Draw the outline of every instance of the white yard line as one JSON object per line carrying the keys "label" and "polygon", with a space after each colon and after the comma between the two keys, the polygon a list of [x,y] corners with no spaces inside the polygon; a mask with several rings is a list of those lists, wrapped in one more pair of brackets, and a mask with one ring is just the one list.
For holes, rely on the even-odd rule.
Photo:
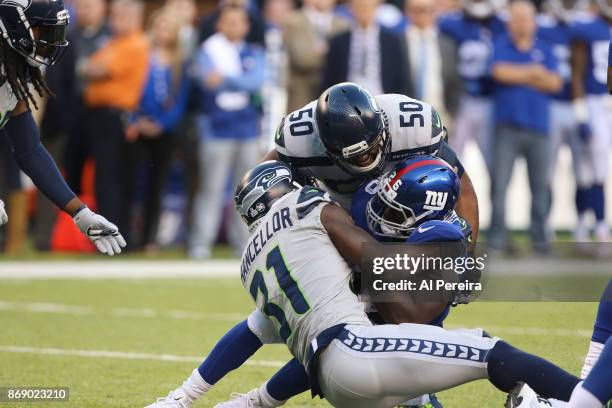
{"label": "white yard line", "polygon": [[[203,313],[181,310],[170,310],[166,311],[147,308],[125,308],[95,309],[89,306],[79,305],[71,305],[51,303],[37,303],[15,302],[0,300],[0,311],[9,311],[77,315],[107,315],[117,317],[164,318],[181,320],[220,321],[234,323],[245,319],[248,314],[230,313]],[[584,329],[551,328],[496,326],[486,326],[486,330],[495,335],[549,336],[590,338],[593,331]]]}
{"label": "white yard line", "polygon": [[[8,346],[0,345],[0,352],[11,353],[24,353],[42,355],[67,356],[94,358],[109,358],[135,360],[164,361],[173,362],[184,362],[199,363],[207,356],[184,356],[169,354],[162,354],[142,353],[102,350],[65,349],[55,348],[46,348],[19,346]],[[245,364],[250,366],[265,367],[282,367],[286,362],[274,360],[248,360]]]}
{"label": "white yard line", "polygon": [[124,308],[98,309],[89,306],[79,305],[71,305],[51,303],[37,303],[15,302],[0,300],[0,311],[15,311],[39,313],[78,315],[108,315],[116,317],[168,318],[170,319],[187,320],[236,322],[246,318],[247,314],[229,313],[203,313],[181,310],[159,310],[148,308]]}
{"label": "white yard line", "polygon": [[0,279],[134,279],[169,278],[240,278],[240,264],[238,260],[210,260],[201,262],[185,260],[167,260],[145,261],[117,260],[97,261],[17,262],[0,262]]}

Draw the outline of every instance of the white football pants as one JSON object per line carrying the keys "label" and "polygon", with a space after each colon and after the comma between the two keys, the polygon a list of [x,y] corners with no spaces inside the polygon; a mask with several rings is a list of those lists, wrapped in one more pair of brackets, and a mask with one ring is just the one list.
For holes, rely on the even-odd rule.
{"label": "white football pants", "polygon": [[318,380],[325,397],[335,408],[390,408],[410,398],[451,388],[470,381],[488,378],[486,356],[499,339],[483,337],[481,329],[469,330],[464,329],[448,330],[433,326],[412,324],[365,326],[351,325],[346,326],[348,333],[333,341],[321,355],[319,362]]}

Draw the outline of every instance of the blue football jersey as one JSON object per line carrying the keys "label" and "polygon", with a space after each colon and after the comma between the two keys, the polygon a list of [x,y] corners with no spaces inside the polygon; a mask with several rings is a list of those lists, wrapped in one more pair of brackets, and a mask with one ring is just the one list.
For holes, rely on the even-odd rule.
{"label": "blue football jersey", "polygon": [[[444,220],[436,220],[426,221],[413,231],[406,241],[412,243],[441,242],[455,242],[470,239],[471,231],[469,224],[454,213],[454,212]],[[378,187],[378,180],[373,180],[361,186],[353,196],[351,207],[351,215],[356,224],[366,231],[376,239],[384,242],[384,238],[373,233],[368,224],[366,214],[367,204],[372,197],[376,195]]]}
{"label": "blue football jersey", "polygon": [[453,13],[440,18],[438,23],[440,31],[453,39],[457,43],[458,59],[458,71],[463,80],[466,91],[472,96],[489,96],[492,92],[492,81],[488,68],[494,40],[499,35],[505,35],[506,31],[504,22],[499,17],[494,17],[484,23],[468,18],[462,13]]}
{"label": "blue football jersey", "polygon": [[538,38],[550,44],[552,51],[558,62],[558,71],[563,81],[563,87],[561,91],[555,95],[555,99],[566,101],[572,100],[571,85],[571,43],[572,39],[571,34],[571,27],[567,24],[551,16],[546,15],[538,17]]}
{"label": "blue football jersey", "polygon": [[607,85],[607,57],[612,28],[602,17],[597,16],[587,19],[582,19],[576,22],[572,27],[572,39],[586,43],[588,52],[588,58],[587,71],[585,81],[585,90],[587,94],[592,95],[606,94],[608,92]]}

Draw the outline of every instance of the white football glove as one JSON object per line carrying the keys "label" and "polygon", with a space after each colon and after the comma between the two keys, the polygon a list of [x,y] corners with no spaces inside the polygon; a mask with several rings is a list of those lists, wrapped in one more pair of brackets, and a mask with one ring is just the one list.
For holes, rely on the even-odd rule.
{"label": "white football glove", "polygon": [[89,208],[85,207],[76,214],[73,219],[79,230],[89,238],[95,245],[100,252],[112,256],[121,253],[121,248],[126,246],[126,242],[118,230],[117,226],[110,222],[102,216],[91,211]]}
{"label": "white football glove", "polygon": [[1,199],[0,202],[0,225],[6,224],[8,221],[8,216],[5,210],[5,206],[3,201]]}

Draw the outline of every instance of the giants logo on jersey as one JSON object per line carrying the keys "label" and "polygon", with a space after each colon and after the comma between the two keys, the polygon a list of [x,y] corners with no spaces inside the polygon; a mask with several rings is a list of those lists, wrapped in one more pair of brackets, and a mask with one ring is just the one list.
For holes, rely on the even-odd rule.
{"label": "giants logo on jersey", "polygon": [[431,191],[427,190],[426,195],[425,204],[424,202],[423,208],[427,210],[439,211],[444,209],[448,196],[448,192],[443,192]]}

